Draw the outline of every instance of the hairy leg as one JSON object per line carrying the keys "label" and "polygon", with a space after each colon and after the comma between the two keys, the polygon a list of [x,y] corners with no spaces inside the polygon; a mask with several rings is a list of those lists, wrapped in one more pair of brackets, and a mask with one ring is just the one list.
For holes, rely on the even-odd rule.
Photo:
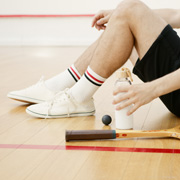
{"label": "hairy leg", "polygon": [[126,0],[120,3],[112,15],[109,21],[108,25],[99,42],[99,44],[95,51],[91,62],[90,67],[101,76],[106,78],[110,76],[113,72],[122,66],[127,60],[130,56],[133,48],[135,46],[137,52],[140,59],[144,56],[147,51],[167,24],[163,19],[150,9],[146,5],[140,1],[136,0]]}
{"label": "hairy leg", "polygon": [[87,48],[84,52],[74,63],[74,65],[77,69],[80,74],[83,75],[85,71],[89,65],[92,59],[93,53],[94,55],[95,50],[97,47],[102,35],[94,42],[94,43]]}

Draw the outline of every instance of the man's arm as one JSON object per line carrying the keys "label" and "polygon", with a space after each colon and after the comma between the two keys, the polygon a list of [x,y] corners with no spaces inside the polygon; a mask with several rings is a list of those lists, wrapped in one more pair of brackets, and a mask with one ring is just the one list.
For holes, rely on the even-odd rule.
{"label": "man's arm", "polygon": [[[119,105],[117,105],[116,108],[118,110],[122,109],[132,104],[134,104],[134,106],[130,110],[128,113],[128,115],[132,114],[134,112],[141,106],[148,103],[154,99],[165,94],[167,94],[178,89],[180,89],[180,69],[177,70],[171,73],[153,81],[145,83],[132,85],[130,86],[120,86],[115,89],[113,93],[114,95],[118,95],[116,94],[123,92],[125,93],[121,96],[118,96],[118,97],[114,99],[113,104],[118,104],[121,102],[123,102]],[[121,101],[127,100],[124,102]]]}
{"label": "man's arm", "polygon": [[180,69],[177,70],[169,74],[162,77],[151,82],[151,83],[154,88],[156,95],[154,96],[158,97],[176,90],[180,89]]}
{"label": "man's arm", "polygon": [[174,28],[180,28],[180,9],[155,9],[154,11],[161,17],[169,24]]}

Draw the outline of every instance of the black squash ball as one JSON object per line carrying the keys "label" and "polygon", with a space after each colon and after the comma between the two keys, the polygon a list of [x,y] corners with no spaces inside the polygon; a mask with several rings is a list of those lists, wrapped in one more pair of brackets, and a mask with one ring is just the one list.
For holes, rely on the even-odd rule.
{"label": "black squash ball", "polygon": [[109,125],[112,121],[112,120],[111,116],[107,115],[105,115],[102,117],[102,121],[104,125]]}

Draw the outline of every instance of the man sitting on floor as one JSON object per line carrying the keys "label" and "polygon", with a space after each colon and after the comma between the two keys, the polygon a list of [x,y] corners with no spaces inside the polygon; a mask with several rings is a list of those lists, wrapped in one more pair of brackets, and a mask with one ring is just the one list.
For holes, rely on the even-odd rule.
{"label": "man sitting on floor", "polygon": [[[51,79],[45,81],[41,80],[39,83],[24,90],[9,92],[8,97],[18,100],[36,103],[40,103],[28,107],[26,111],[33,116],[43,118],[47,117],[52,118],[93,115],[95,111],[92,96],[96,91],[112,73],[118,69],[130,58],[134,66],[133,72],[145,83],[120,87],[114,90],[114,95],[120,92],[126,92],[123,96],[114,99],[114,105],[122,101],[127,100],[116,108],[121,109],[133,104],[128,114],[129,115],[136,111],[139,107],[151,101],[155,98],[159,97],[168,109],[177,116],[180,116],[180,112],[178,109],[180,106],[180,56],[180,40],[178,35],[172,28],[180,28],[180,10],[163,9],[159,10],[153,10],[149,8],[143,3],[137,0],[124,0],[113,10],[101,11],[94,16],[92,24],[99,30],[105,30],[102,34],[82,55],[73,65],[63,72]],[[50,99],[50,101],[42,102]]]}

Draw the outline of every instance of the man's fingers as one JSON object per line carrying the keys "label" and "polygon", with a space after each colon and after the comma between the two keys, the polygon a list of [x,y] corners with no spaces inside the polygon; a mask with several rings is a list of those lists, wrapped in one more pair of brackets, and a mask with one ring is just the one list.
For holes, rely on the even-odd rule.
{"label": "man's fingers", "polygon": [[127,92],[129,90],[130,86],[128,85],[122,85],[124,86],[119,86],[114,89],[113,94],[113,95],[117,95],[119,93],[123,92]]}
{"label": "man's fingers", "polygon": [[94,27],[97,21],[102,18],[104,17],[102,13],[100,12],[101,13],[97,13],[93,18],[92,23],[92,27]]}
{"label": "man's fingers", "polygon": [[129,94],[128,93],[126,94],[121,94],[114,97],[113,103],[114,105],[119,103],[125,100],[129,99]]}
{"label": "man's fingers", "polygon": [[132,100],[128,100],[126,101],[121,103],[116,106],[116,110],[120,110],[133,104],[133,101]]}
{"label": "man's fingers", "polygon": [[97,20],[95,16],[92,21],[92,25],[90,26],[94,27],[98,19]]}
{"label": "man's fingers", "polygon": [[100,28],[100,29],[105,30],[106,28],[106,26],[105,25],[101,25]]}
{"label": "man's fingers", "polygon": [[132,106],[133,102],[129,100],[130,101],[126,101],[126,102],[116,106],[116,110],[120,110],[129,106],[132,105],[131,109],[127,112],[127,114],[128,116],[134,113],[140,106],[138,103],[136,103],[133,105]]}
{"label": "man's fingers", "polygon": [[134,113],[140,106],[136,104],[132,106],[132,107],[127,113],[128,116]]}
{"label": "man's fingers", "polygon": [[102,25],[98,26],[100,25],[95,24],[95,28],[98,30],[102,30],[100,29],[105,30],[106,28],[106,26]]}
{"label": "man's fingers", "polygon": [[97,21],[97,25],[103,25],[107,23],[108,19],[108,17],[103,17],[105,18],[102,18]]}
{"label": "man's fingers", "polygon": [[95,23],[95,28],[98,30],[102,29],[99,27],[101,26],[99,26],[96,24]]}

